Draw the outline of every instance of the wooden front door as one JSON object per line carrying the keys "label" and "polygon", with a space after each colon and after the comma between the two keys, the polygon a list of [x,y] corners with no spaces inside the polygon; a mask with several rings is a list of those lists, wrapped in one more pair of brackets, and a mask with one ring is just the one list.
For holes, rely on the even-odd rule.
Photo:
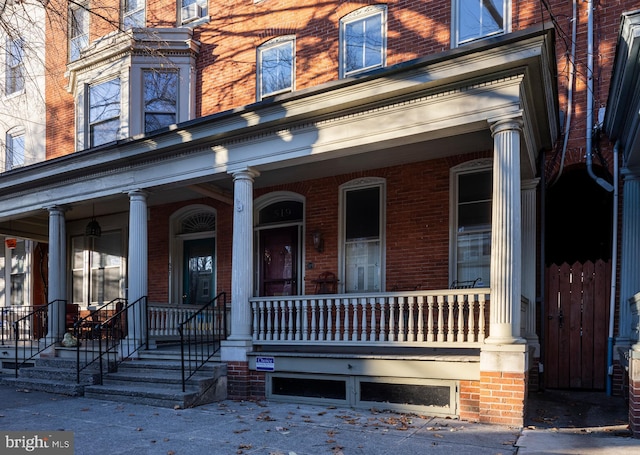
{"label": "wooden front door", "polygon": [[298,294],[298,226],[291,226],[282,228],[266,229],[260,231],[260,296],[271,296],[294,295]]}
{"label": "wooden front door", "polygon": [[546,276],[546,293],[544,321],[545,326],[544,367],[545,386],[549,388],[570,389],[603,389],[606,384],[607,367],[606,359],[608,328],[610,284],[610,263],[599,260],[594,263],[590,262],[548,266]]}
{"label": "wooden front door", "polygon": [[194,305],[203,305],[212,300],[215,295],[214,271],[215,261],[215,239],[211,238],[188,240],[184,241],[183,288],[183,303]]}

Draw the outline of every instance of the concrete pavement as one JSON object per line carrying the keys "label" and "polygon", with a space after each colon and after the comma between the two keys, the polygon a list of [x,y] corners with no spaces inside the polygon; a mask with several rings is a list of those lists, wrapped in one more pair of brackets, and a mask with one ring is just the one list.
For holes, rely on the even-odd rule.
{"label": "concrete pavement", "polygon": [[190,409],[171,409],[20,390],[0,385],[0,431],[73,431],[75,454],[160,454],[164,455],[235,454],[294,455],[338,454],[397,455],[422,453],[455,455],[510,454],[640,454],[640,441],[625,437],[615,436],[615,432],[592,434],[568,434],[548,428],[524,429],[469,423],[451,419],[368,410],[359,410],[314,405],[225,401]]}

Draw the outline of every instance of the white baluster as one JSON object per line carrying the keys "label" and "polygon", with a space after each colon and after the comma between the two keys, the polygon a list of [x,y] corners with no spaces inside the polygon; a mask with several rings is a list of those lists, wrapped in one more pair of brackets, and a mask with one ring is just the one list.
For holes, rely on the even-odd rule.
{"label": "white baluster", "polygon": [[260,300],[259,305],[259,326],[260,324],[259,331],[259,339],[262,340],[266,340],[266,333],[265,328],[266,330],[265,309],[265,302]]}
{"label": "white baluster", "polygon": [[465,342],[464,329],[464,311],[465,303],[467,299],[468,295],[466,294],[463,296],[458,296],[458,314],[457,323],[456,338],[456,342],[461,343]]}
{"label": "white baluster", "polygon": [[266,302],[267,320],[267,329],[266,327],[267,333],[267,340],[274,340],[273,323],[273,319],[275,318],[274,311],[274,302],[272,301],[268,301],[270,302]]}
{"label": "white baluster", "polygon": [[386,317],[387,312],[386,311],[387,305],[385,297],[379,300],[380,308],[380,319],[379,330],[378,341],[389,341],[389,338],[387,332],[386,320],[387,316]]}
{"label": "white baluster", "polygon": [[258,303],[254,302],[251,302],[251,306],[253,323],[253,334],[252,336],[254,340],[258,339],[259,318],[259,301]]}
{"label": "white baluster", "polygon": [[407,341],[406,335],[405,318],[406,313],[405,308],[405,304],[406,302],[404,297],[399,297],[397,307],[398,305],[398,341],[403,342]]}
{"label": "white baluster", "polygon": [[424,324],[424,314],[425,296],[417,296],[418,312],[418,316],[417,339],[420,343],[425,341]]}
{"label": "white baluster", "polygon": [[446,338],[448,342],[454,341],[454,335],[453,337],[454,332],[453,327],[454,316],[455,302],[455,295],[449,295],[447,301],[448,312],[447,317],[447,336]]}
{"label": "white baluster", "polygon": [[482,294],[479,298],[479,307],[478,330],[478,342],[484,342],[485,336],[486,336],[485,329],[485,307],[487,296]]}
{"label": "white baluster", "polygon": [[388,338],[389,341],[397,341],[397,338],[395,332],[396,331],[395,316],[397,304],[396,298],[392,297],[389,300],[389,324],[388,329],[389,333]]}
{"label": "white baluster", "polygon": [[[294,311],[293,313],[294,306],[293,301],[289,300],[286,302],[287,310],[288,327],[287,340],[289,341],[293,341],[294,339]],[[299,325],[296,326],[299,327]]]}
{"label": "white baluster", "polygon": [[319,340],[327,340],[327,327],[325,323],[326,321],[325,317],[326,303],[325,299],[320,299],[318,302],[319,307],[318,312],[319,310],[319,329],[318,334]]}

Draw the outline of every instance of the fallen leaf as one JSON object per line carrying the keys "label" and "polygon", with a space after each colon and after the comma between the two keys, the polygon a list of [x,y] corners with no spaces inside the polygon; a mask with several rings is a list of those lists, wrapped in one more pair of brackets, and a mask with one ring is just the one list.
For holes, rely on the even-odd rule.
{"label": "fallen leaf", "polygon": [[175,455],[175,452],[171,450],[170,449],[167,453],[167,455]]}
{"label": "fallen leaf", "polygon": [[90,410],[90,408],[84,408],[80,409],[80,411],[85,412]]}
{"label": "fallen leaf", "polygon": [[238,434],[245,432],[250,431],[250,429],[237,429],[239,430],[234,430],[233,433]]}
{"label": "fallen leaf", "polygon": [[142,430],[143,432],[143,428],[139,427],[137,427],[135,431],[141,432]]}

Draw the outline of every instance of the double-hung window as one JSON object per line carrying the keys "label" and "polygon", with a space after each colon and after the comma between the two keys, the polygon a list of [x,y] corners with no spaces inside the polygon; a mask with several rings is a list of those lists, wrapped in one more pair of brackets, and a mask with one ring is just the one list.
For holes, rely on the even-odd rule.
{"label": "double-hung window", "polygon": [[454,27],[452,35],[454,39],[453,45],[455,46],[467,43],[484,38],[508,32],[509,28],[510,0],[454,0],[453,10],[454,16],[452,23]]}
{"label": "double-hung window", "polygon": [[70,9],[69,45],[69,61],[73,62],[79,58],[82,50],[88,46],[89,42],[89,11],[84,6],[75,6]]}
{"label": "double-hung window", "polygon": [[8,170],[25,165],[25,137],[24,133],[8,133],[6,139],[6,169]]}
{"label": "double-hung window", "polygon": [[6,68],[6,74],[5,93],[8,95],[24,90],[24,41],[20,38],[15,39],[9,39],[7,43]]}
{"label": "double-hung window", "polygon": [[180,9],[179,20],[181,24],[186,24],[197,21],[200,19],[207,18],[208,16],[208,0],[182,0],[181,3],[177,3],[182,6]]}
{"label": "double-hung window", "polygon": [[294,57],[295,53],[295,39],[291,36],[279,37],[269,41],[258,48],[258,99],[293,90],[295,71]]}
{"label": "double-hung window", "polygon": [[346,183],[341,189],[341,214],[342,218],[341,227],[343,243],[342,257],[345,292],[381,292],[384,281],[383,254],[384,250],[383,235],[385,214],[384,210],[385,192],[385,184],[383,179],[367,179]]}
{"label": "double-hung window", "polygon": [[88,122],[89,140],[90,148],[119,139],[120,125],[121,97],[120,78],[115,78],[108,81],[88,86],[88,103],[89,111]]}
{"label": "double-hung window", "polygon": [[143,70],[144,97],[144,131],[147,132],[153,131],[167,126],[176,123],[177,119],[178,81],[178,71]]}
{"label": "double-hung window", "polygon": [[359,9],[341,19],[340,24],[340,77],[344,77],[361,72],[385,66],[386,60],[386,5],[377,5]]}
{"label": "double-hung window", "polygon": [[124,0],[123,9],[123,28],[126,30],[133,28],[141,28],[145,27],[145,0]]}
{"label": "double-hung window", "polygon": [[452,237],[452,248],[453,258],[452,281],[473,281],[478,280],[476,285],[489,286],[490,277],[491,232],[492,180],[492,168],[462,168],[457,172],[452,172],[453,197],[452,206],[454,219]]}

